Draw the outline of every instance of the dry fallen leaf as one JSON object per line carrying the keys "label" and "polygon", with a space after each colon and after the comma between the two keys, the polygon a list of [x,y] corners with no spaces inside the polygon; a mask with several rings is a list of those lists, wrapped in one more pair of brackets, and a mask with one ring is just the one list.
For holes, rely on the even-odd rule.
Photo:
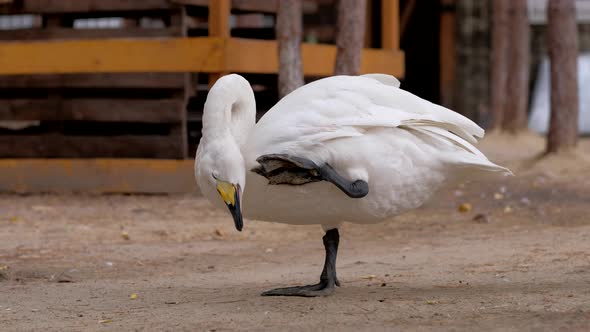
{"label": "dry fallen leaf", "polygon": [[137,293],[133,293],[128,297],[132,300],[134,300],[138,298],[138,294]]}
{"label": "dry fallen leaf", "polygon": [[504,198],[504,195],[500,193],[494,193],[494,199],[496,200],[500,200]]}
{"label": "dry fallen leaf", "polygon": [[3,271],[8,270],[9,267],[6,265],[0,265],[0,271]]}
{"label": "dry fallen leaf", "polygon": [[125,240],[130,240],[130,237],[127,231],[123,231],[121,234],[121,237]]}
{"label": "dry fallen leaf", "polygon": [[426,303],[427,304],[431,305],[438,304],[438,301],[434,300],[427,300]]}
{"label": "dry fallen leaf", "polygon": [[216,233],[214,234],[220,237],[223,237],[224,236],[222,232],[220,232],[222,231],[216,228],[214,232]]}
{"label": "dry fallen leaf", "polygon": [[463,203],[459,205],[458,210],[459,212],[464,213],[470,212],[472,209],[472,205],[469,203]]}
{"label": "dry fallen leaf", "polygon": [[512,206],[507,205],[504,209],[504,213],[511,213],[513,211],[511,207]]}
{"label": "dry fallen leaf", "polygon": [[98,323],[101,324],[111,323],[113,322],[112,319],[105,319],[103,320],[99,320]]}

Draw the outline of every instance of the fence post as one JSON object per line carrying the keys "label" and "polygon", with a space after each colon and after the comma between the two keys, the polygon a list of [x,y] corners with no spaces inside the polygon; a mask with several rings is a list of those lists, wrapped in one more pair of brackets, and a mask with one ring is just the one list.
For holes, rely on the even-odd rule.
{"label": "fence post", "polygon": [[[209,33],[209,37],[220,37],[228,40],[230,36],[230,26],[231,4],[231,0],[211,0],[208,7],[209,13],[208,17]],[[220,73],[214,73],[209,75],[209,86],[211,87],[217,79],[226,74],[227,73],[222,72]]]}

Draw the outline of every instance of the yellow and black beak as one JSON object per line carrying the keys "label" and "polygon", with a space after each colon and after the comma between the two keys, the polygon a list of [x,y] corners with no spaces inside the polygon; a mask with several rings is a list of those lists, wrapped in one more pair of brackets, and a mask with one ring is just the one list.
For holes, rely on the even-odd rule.
{"label": "yellow and black beak", "polygon": [[217,190],[223,200],[227,206],[234,220],[235,226],[238,231],[242,231],[243,225],[243,220],[241,208],[240,203],[240,188],[239,184],[235,185],[228,182],[217,180]]}

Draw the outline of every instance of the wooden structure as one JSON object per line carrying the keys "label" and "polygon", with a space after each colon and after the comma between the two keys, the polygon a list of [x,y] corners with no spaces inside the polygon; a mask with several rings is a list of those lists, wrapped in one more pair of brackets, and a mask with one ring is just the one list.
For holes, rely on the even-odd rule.
{"label": "wooden structure", "polygon": [[[192,157],[200,134],[200,116],[208,87],[221,75],[231,72],[241,73],[253,82],[260,112],[269,108],[276,100],[277,47],[272,24],[276,10],[276,0],[19,0],[0,3],[0,17],[26,15],[33,23],[26,28],[10,29],[0,26],[0,141],[0,158],[139,158],[184,159]],[[380,72],[404,76],[404,55],[399,49],[398,18],[398,0],[369,1],[371,9],[381,13],[380,20],[366,23],[378,26],[380,41],[363,50],[361,72]],[[304,76],[312,78],[332,75],[336,51],[334,45],[317,43],[313,42],[302,44]],[[303,9],[308,18],[322,11],[328,11],[335,0],[305,0]],[[320,41],[329,39],[330,28],[312,20],[306,31],[315,33]],[[14,187],[3,168],[22,159],[13,159],[8,163],[0,163],[0,192]],[[27,169],[32,172],[35,167],[60,167],[60,162],[50,166],[51,161],[32,162]],[[106,19],[117,23],[109,28],[101,28],[101,21]]]}

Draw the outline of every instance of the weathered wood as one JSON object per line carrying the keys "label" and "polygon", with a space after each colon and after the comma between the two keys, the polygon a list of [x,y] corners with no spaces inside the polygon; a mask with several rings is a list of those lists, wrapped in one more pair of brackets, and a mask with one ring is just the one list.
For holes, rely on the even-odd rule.
{"label": "weathered wood", "polygon": [[179,6],[167,0],[76,0],[72,1],[56,0],[23,0],[21,4],[0,7],[0,13],[30,13],[34,14],[49,13],[79,13],[94,12],[135,11],[145,11],[169,9],[175,9]]}
{"label": "weathered wood", "polygon": [[162,28],[148,28],[130,27],[118,29],[79,29],[58,27],[48,28],[38,28],[11,30],[0,30],[0,40],[4,41],[47,40],[45,39],[58,40],[91,39],[110,38],[149,38],[172,37],[177,37],[181,35],[181,29],[177,26]]}
{"label": "weathered wood", "polygon": [[551,102],[551,112],[547,145],[547,152],[556,152],[571,149],[576,146],[578,138],[578,127],[579,107],[577,62],[578,56],[578,35],[576,17],[575,0],[549,0],[548,7],[548,26],[547,33],[550,62]]}
{"label": "weathered wood", "polygon": [[278,44],[278,56],[279,60],[278,71],[278,80],[279,98],[283,97],[304,84],[302,59],[301,54],[302,30],[302,11],[301,0],[281,0],[278,6],[276,33]]}
{"label": "weathered wood", "polygon": [[94,193],[192,193],[196,191],[193,172],[194,160],[118,159],[0,159],[0,192],[17,193],[75,192]]}
{"label": "weathered wood", "polygon": [[152,40],[148,39],[117,39],[95,40],[16,42],[0,43],[0,74],[36,74],[79,73],[132,72],[218,72],[223,70],[223,40],[219,38],[173,38]]}
{"label": "weathered wood", "polygon": [[385,49],[399,50],[399,1],[397,0],[381,0],[381,17],[382,21],[381,34],[382,48]]}
{"label": "weathered wood", "polygon": [[[211,37],[196,37],[194,38],[173,38],[161,40],[142,40],[120,39],[74,41],[14,42],[0,44],[0,75],[25,74],[93,73],[176,72],[205,72],[210,73],[231,72],[254,73],[278,73],[278,60],[276,56],[264,56],[278,54],[276,41],[231,38],[225,41],[221,38]],[[371,49],[364,49],[361,61],[361,73],[380,72],[398,76],[403,75],[404,65],[403,51]],[[303,43],[302,52],[305,76],[328,76],[333,74],[336,49],[333,45],[309,44]]]}
{"label": "weathered wood", "polygon": [[366,15],[366,0],[339,0],[338,5],[338,17],[336,37],[337,54],[334,69],[334,75],[358,75],[360,71],[362,48],[364,40],[365,23]]}
{"label": "weathered wood", "polygon": [[[277,54],[277,45],[276,41],[251,40],[231,38],[227,45],[226,70],[230,72],[261,73],[276,73],[278,69],[278,58],[275,56],[271,57],[261,56],[261,54]],[[365,49],[362,54],[361,63],[361,73],[373,73],[377,72],[395,75],[399,77],[403,76],[404,72],[404,56],[403,52],[399,51],[372,49]],[[301,46],[303,63],[304,74],[310,76],[332,76],[336,55],[336,48],[331,45],[311,44],[305,43]]]}
{"label": "weathered wood", "polygon": [[502,128],[513,133],[526,128],[527,124],[527,117],[529,90],[530,60],[530,29],[527,11],[527,0],[510,0],[510,36],[509,57],[510,61],[508,78],[505,110]]}
{"label": "weathered wood", "polygon": [[53,75],[49,74],[45,75],[8,75],[0,76],[0,89],[15,88],[94,88],[98,89],[103,88],[134,88],[157,89],[182,89],[184,85],[184,74],[180,73],[101,73],[97,74],[63,74]]}
{"label": "weathered wood", "polygon": [[9,99],[0,101],[0,120],[11,120],[76,121],[126,122],[151,123],[179,123],[182,119],[183,100],[107,99],[44,99],[40,100],[32,99]]}
{"label": "weathered wood", "polygon": [[233,8],[243,11],[270,12],[269,13],[277,12],[278,4],[281,0],[232,0],[231,4]]}
{"label": "weathered wood", "polygon": [[493,0],[492,17],[492,30],[491,79],[491,98],[492,128],[501,129],[506,106],[506,102],[509,65],[509,42],[510,38],[509,13],[510,0]]}
{"label": "weathered wood", "polygon": [[[277,4],[279,0],[231,0],[231,6],[233,10],[245,12],[270,13],[277,13]],[[323,1],[313,0],[303,0],[303,4],[302,8],[304,13],[316,13],[318,9],[318,5]],[[210,0],[169,0],[172,2],[178,4],[198,6],[208,6]]]}
{"label": "weathered wood", "polygon": [[230,34],[230,25],[229,21],[231,8],[231,0],[217,0],[212,2],[209,8],[209,36],[220,37],[225,38],[229,38]]}
{"label": "weathered wood", "polygon": [[[225,39],[230,37],[230,25],[229,21],[231,13],[231,4],[230,0],[217,0],[210,3],[209,8],[208,24],[209,34],[210,37],[216,37]],[[218,78],[226,74],[226,71],[221,70],[221,71],[209,75],[209,85],[212,86],[216,82]]]}
{"label": "weathered wood", "polygon": [[118,157],[137,158],[182,158],[185,154],[177,137],[171,136],[148,135],[128,136],[79,136],[45,135],[36,136],[24,135],[0,135],[0,158],[36,158],[41,157],[84,158]]}

